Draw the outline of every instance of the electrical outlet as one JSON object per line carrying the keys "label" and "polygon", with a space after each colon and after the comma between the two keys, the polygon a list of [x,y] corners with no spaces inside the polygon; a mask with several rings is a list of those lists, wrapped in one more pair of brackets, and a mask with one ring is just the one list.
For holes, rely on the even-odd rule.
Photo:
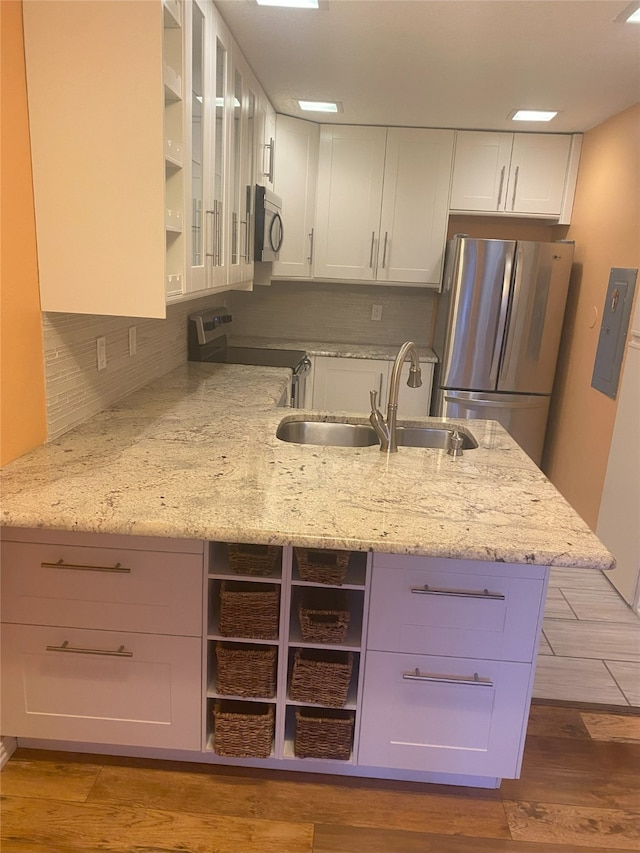
{"label": "electrical outlet", "polygon": [[373,304],[371,312],[371,320],[378,321],[382,321],[382,314],[383,306],[378,304]]}
{"label": "electrical outlet", "polygon": [[107,365],[106,346],[106,339],[104,336],[97,338],[96,342],[97,346],[97,369],[100,370],[106,369]]}
{"label": "electrical outlet", "polygon": [[137,332],[135,326],[131,326],[128,330],[129,356],[135,355],[137,351]]}

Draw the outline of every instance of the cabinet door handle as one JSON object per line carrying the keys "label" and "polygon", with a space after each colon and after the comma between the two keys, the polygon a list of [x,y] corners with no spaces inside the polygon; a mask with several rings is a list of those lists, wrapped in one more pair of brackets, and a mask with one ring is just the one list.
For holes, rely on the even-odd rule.
{"label": "cabinet door handle", "polygon": [[101,649],[94,649],[75,647],[70,646],[67,640],[59,646],[46,645],[46,651],[80,654],[132,658],[134,652],[127,651],[122,644],[117,650]]}
{"label": "cabinet door handle", "polygon": [[314,228],[312,228],[308,236],[309,238],[309,255],[307,259],[310,266],[313,260],[314,238]]}
{"label": "cabinet door handle", "polygon": [[382,263],[382,267],[384,270],[386,263],[387,248],[388,238],[388,232],[385,232],[384,241],[383,256]]}
{"label": "cabinet door handle", "polygon": [[273,183],[273,175],[274,153],[274,147],[275,143],[273,138],[270,138],[269,143],[265,145],[265,153],[268,149],[269,154],[268,161],[268,168],[265,170],[264,175],[270,183]]}
{"label": "cabinet door handle", "polygon": [[[211,265],[215,266],[215,239],[215,217],[216,213],[214,204],[214,209],[206,210],[206,222],[209,227],[205,228],[205,257],[211,259]],[[213,251],[206,251],[210,247]],[[209,233],[210,232],[211,237],[209,240]]]}
{"label": "cabinet door handle", "polygon": [[215,201],[216,219],[216,233],[215,266],[221,266],[221,254],[222,232],[222,210],[223,206],[221,201]]}
{"label": "cabinet door handle", "polygon": [[501,593],[491,592],[487,589],[479,590],[461,590],[453,589],[432,587],[426,583],[423,587],[411,587],[411,593],[413,594],[446,596],[468,598],[491,600],[505,600],[505,595]]}
{"label": "cabinet door handle", "polygon": [[62,558],[55,563],[47,562],[41,562],[41,568],[68,569],[72,570],[89,571],[109,573],[114,573],[131,574],[131,569],[123,566],[119,562],[112,566],[102,566],[79,564],[66,564]]}
{"label": "cabinet door handle", "polygon": [[375,231],[372,231],[371,240],[370,252],[370,256],[369,267],[373,268],[374,251],[375,239]]}
{"label": "cabinet door handle", "polygon": [[477,672],[471,677],[452,675],[441,675],[422,673],[417,667],[412,672],[403,672],[401,677],[405,680],[435,683],[460,684],[484,687],[493,687],[493,683],[490,679],[480,677]]}
{"label": "cabinet door handle", "polygon": [[512,200],[512,212],[515,207],[517,187],[519,175],[519,166],[517,166],[515,172],[514,184]]}
{"label": "cabinet door handle", "polygon": [[499,190],[497,204],[497,210],[499,210],[501,205],[502,193],[504,184],[505,172],[506,166],[505,168],[504,164],[501,170],[501,174],[499,186]]}

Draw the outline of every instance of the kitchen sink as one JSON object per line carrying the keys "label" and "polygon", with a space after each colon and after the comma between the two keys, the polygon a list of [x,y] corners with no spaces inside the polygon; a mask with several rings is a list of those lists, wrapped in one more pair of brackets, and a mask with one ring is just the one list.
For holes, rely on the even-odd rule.
{"label": "kitchen sink", "polygon": [[[280,440],[292,443],[311,445],[347,447],[363,447],[379,445],[379,440],[371,425],[359,423],[306,420],[297,421],[284,419],[278,426],[275,436]],[[447,449],[453,429],[449,427],[417,426],[397,426],[397,446]],[[471,434],[461,429],[459,431],[463,441],[462,449],[467,451],[478,447],[477,443]]]}

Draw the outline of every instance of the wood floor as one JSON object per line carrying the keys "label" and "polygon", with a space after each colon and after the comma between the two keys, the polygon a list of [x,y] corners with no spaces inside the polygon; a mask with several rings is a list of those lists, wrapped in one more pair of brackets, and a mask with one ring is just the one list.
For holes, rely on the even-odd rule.
{"label": "wood floor", "polygon": [[640,717],[632,712],[616,712],[551,705],[533,705],[521,780],[505,780],[498,791],[237,769],[153,761],[18,750],[1,773],[1,853],[309,853],[567,853],[640,851]]}

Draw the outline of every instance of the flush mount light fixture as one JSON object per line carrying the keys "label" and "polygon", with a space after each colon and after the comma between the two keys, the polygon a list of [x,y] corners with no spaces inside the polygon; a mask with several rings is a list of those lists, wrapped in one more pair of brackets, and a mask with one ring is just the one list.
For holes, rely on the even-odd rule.
{"label": "flush mount light fixture", "polygon": [[557,111],[531,110],[522,109],[516,111],[510,115],[510,118],[515,121],[543,122],[552,120],[558,113]]}
{"label": "flush mount light fixture", "polygon": [[640,23],[640,0],[634,0],[634,2],[629,3],[615,19],[616,22],[627,23]]}
{"label": "flush mount light fixture", "polygon": [[298,100],[299,108],[305,111],[311,111],[331,113],[337,113],[342,111],[341,103],[337,102],[309,101],[305,100]]}
{"label": "flush mount light fixture", "polygon": [[274,6],[292,8],[301,8],[318,9],[319,5],[318,0],[256,0],[258,5],[267,6]]}

